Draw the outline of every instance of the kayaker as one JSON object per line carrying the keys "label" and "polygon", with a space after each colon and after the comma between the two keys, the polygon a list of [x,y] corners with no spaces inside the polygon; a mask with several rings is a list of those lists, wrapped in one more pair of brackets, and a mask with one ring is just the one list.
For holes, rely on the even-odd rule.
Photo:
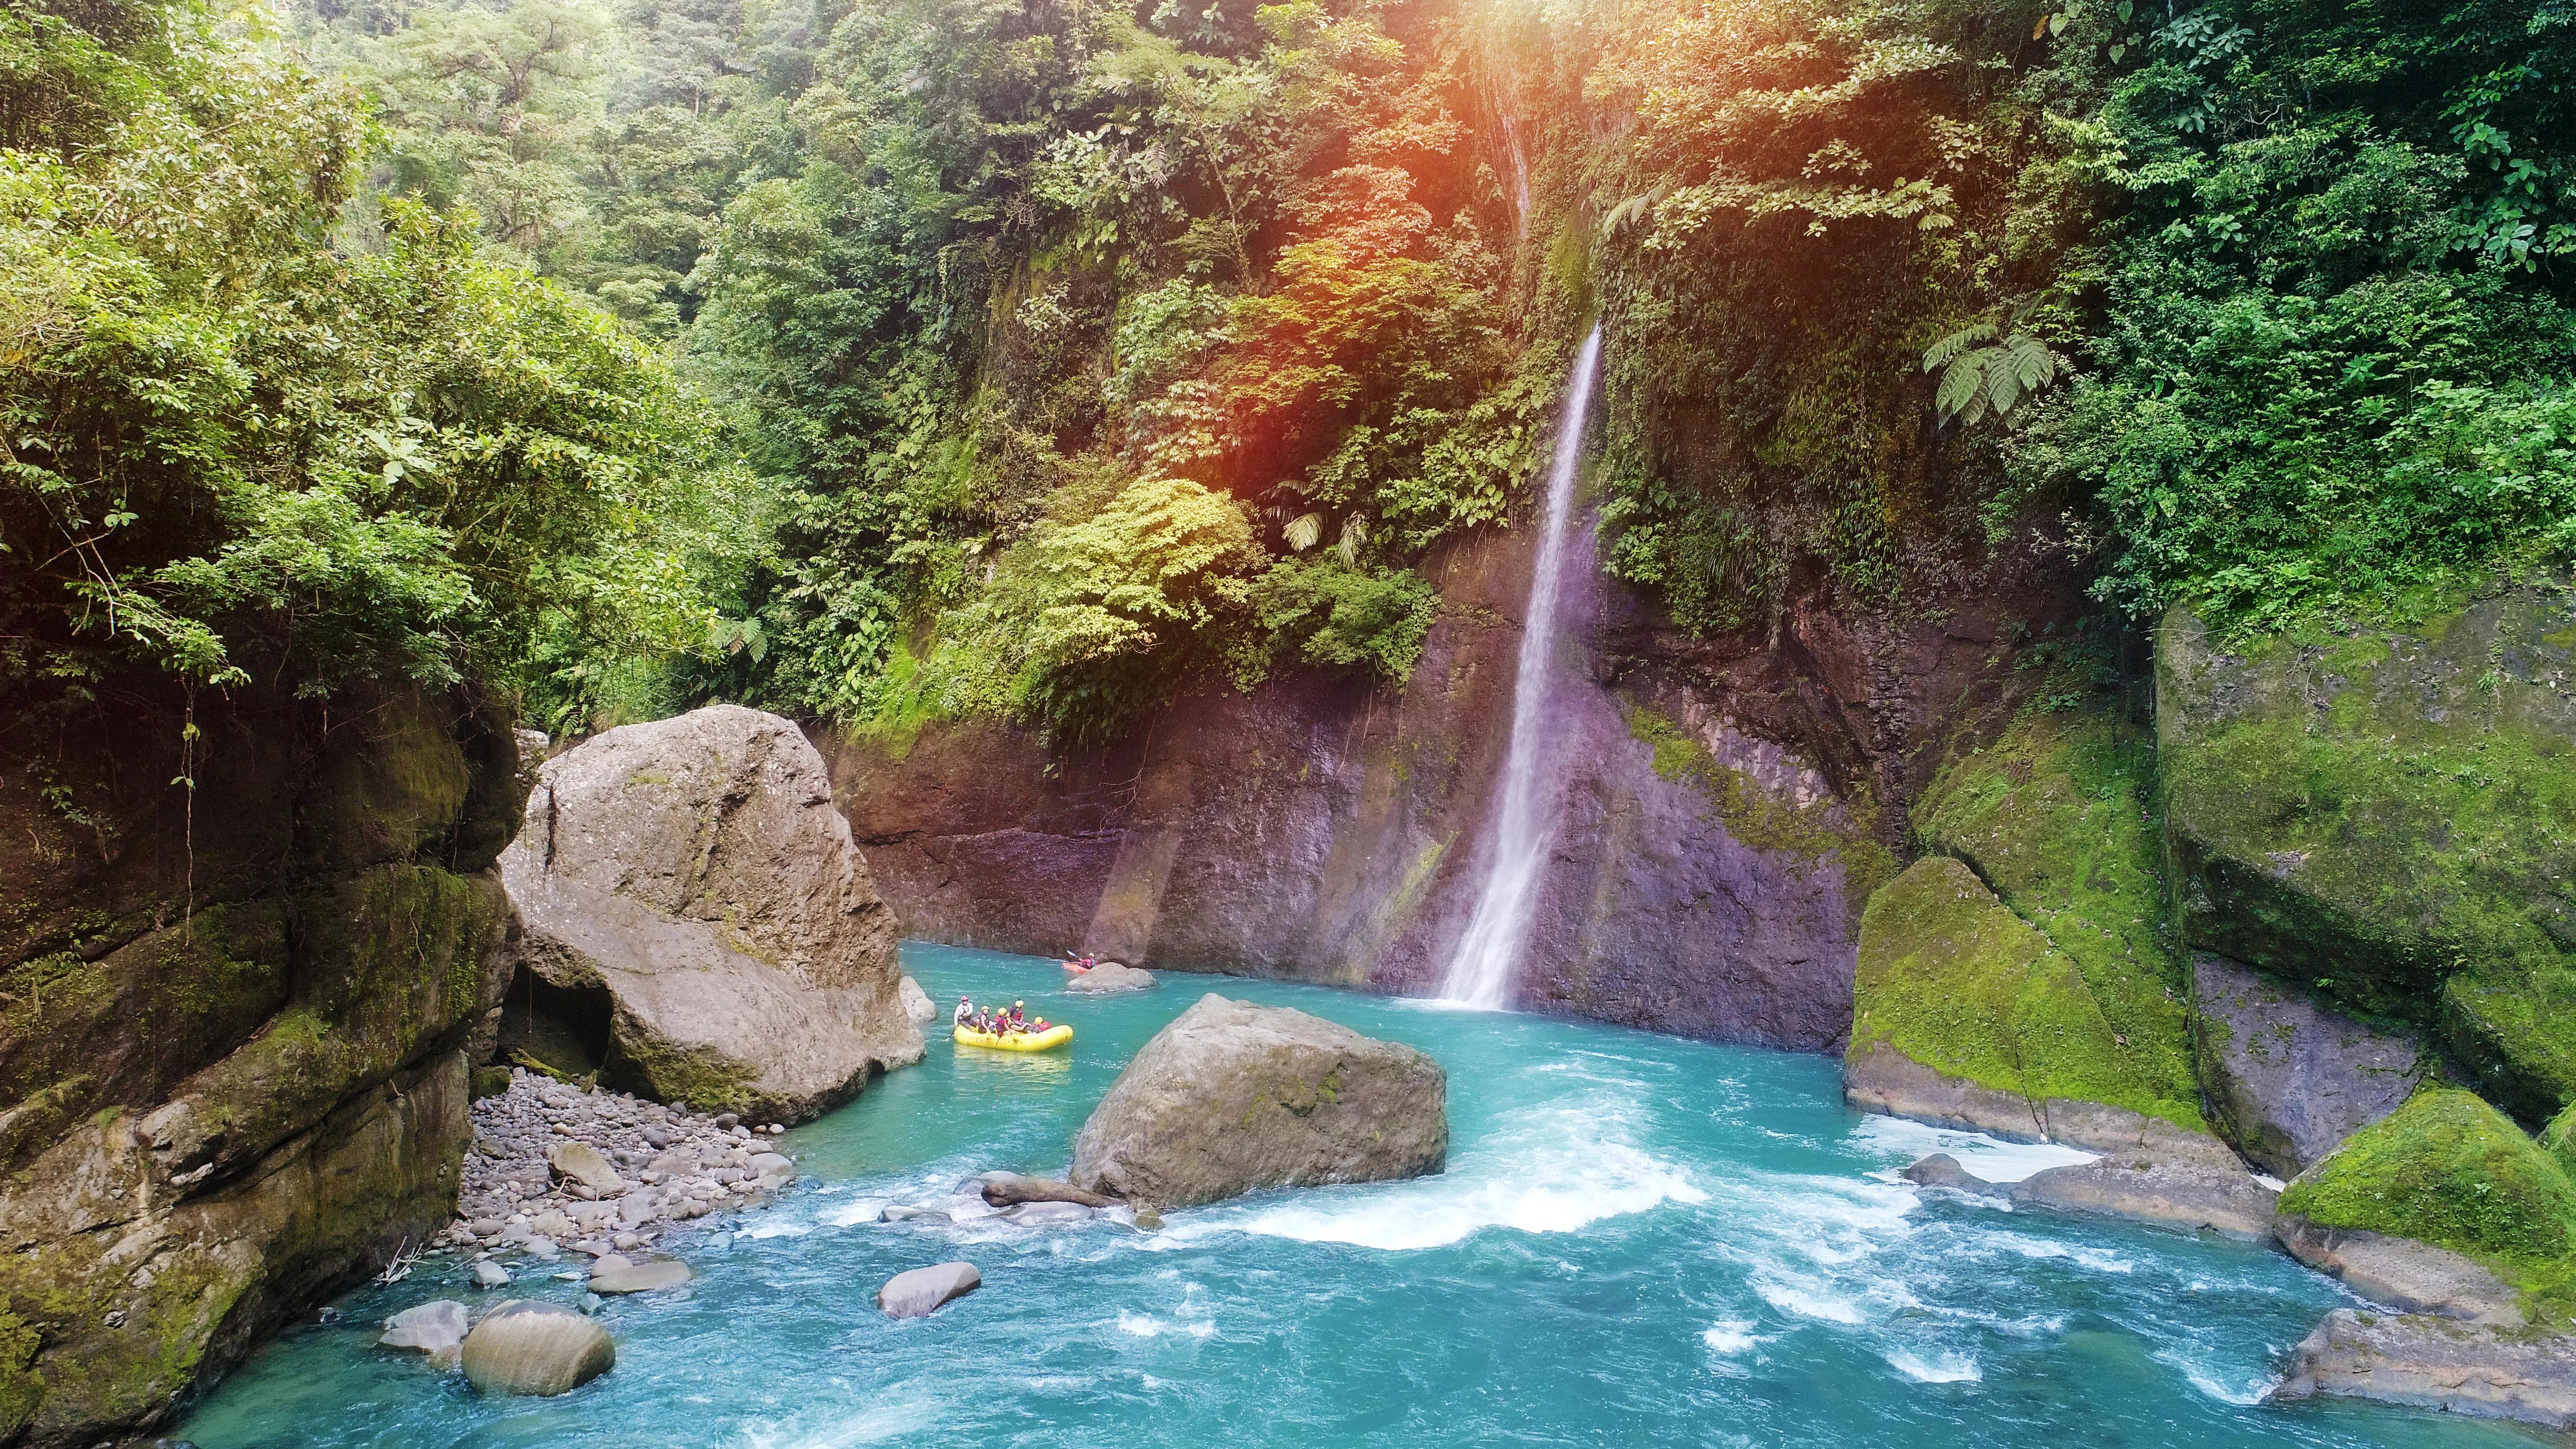
{"label": "kayaker", "polygon": [[1078,975],[1086,973],[1096,965],[1096,958],[1088,953],[1079,954],[1066,952],[1068,958],[1063,964],[1063,969],[1070,974]]}

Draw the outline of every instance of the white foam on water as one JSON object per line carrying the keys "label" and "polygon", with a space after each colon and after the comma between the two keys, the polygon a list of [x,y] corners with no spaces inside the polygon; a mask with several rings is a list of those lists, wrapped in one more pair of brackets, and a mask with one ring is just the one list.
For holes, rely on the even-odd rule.
{"label": "white foam on water", "polygon": [[1826,1322],[1855,1326],[1867,1321],[1868,1315],[1860,1303],[1813,1278],[1798,1282],[1787,1281],[1784,1275],[1760,1273],[1752,1281],[1753,1290],[1768,1304],[1786,1314]]}
{"label": "white foam on water", "polygon": [[1889,1365],[1908,1378],[1927,1384],[1939,1384],[1982,1381],[1982,1372],[1974,1357],[1948,1350],[1925,1352],[1900,1349],[1886,1352],[1883,1356]]}
{"label": "white foam on water", "polygon": [[895,1400],[874,1400],[865,1405],[813,1409],[789,1419],[745,1427],[740,1438],[743,1449],[849,1449],[930,1432],[950,1417],[950,1411],[934,1400],[916,1396]]}
{"label": "white foam on water", "polygon": [[812,1231],[812,1225],[772,1216],[765,1217],[753,1226],[739,1230],[736,1237],[748,1239],[789,1238],[805,1236]]}
{"label": "white foam on water", "polygon": [[1933,1153],[1949,1154],[1968,1172],[1993,1183],[2018,1182],[2045,1169],[2094,1161],[2098,1154],[2058,1144],[2009,1142],[1984,1134],[1934,1126],[1888,1116],[1868,1115],[1851,1132],[1849,1139],[1855,1146],[1907,1163]]}
{"label": "white foam on water", "polygon": [[1491,1227],[1531,1233],[1572,1233],[1604,1219],[1647,1211],[1668,1203],[1698,1204],[1710,1197],[1683,1168],[1635,1146],[1624,1129],[1636,1110],[1612,1090],[1600,1090],[1515,1116],[1505,1133],[1469,1150],[1438,1176],[1385,1185],[1309,1191],[1292,1200],[1266,1202],[1194,1215],[1147,1241],[1178,1246],[1226,1231],[1401,1252],[1445,1247]]}
{"label": "white foam on water", "polygon": [[821,1215],[820,1222],[837,1228],[876,1223],[890,1200],[882,1197],[861,1197],[827,1211]]}
{"label": "white foam on water", "polygon": [[1752,1332],[1754,1325],[1747,1320],[1725,1318],[1704,1329],[1700,1336],[1703,1343],[1711,1352],[1723,1357],[1735,1357],[1755,1347],[1763,1340]]}
{"label": "white foam on water", "polygon": [[2216,1401],[2240,1407],[2249,1407],[2264,1402],[2280,1381],[2268,1373],[2240,1376],[2222,1377],[2219,1370],[2171,1350],[2151,1350],[2151,1358],[2178,1371],[2199,1392]]}

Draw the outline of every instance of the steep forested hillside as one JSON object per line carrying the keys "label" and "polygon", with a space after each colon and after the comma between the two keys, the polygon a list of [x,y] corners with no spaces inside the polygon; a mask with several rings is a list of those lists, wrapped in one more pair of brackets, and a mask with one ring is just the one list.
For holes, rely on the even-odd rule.
{"label": "steep forested hillside", "polygon": [[716,695],[853,721],[997,711],[1075,739],[1112,735],[1184,682],[1300,663],[1404,676],[1437,604],[1417,565],[1447,538],[1511,523],[1573,341],[1597,314],[1614,358],[1600,490],[1612,566],[1694,631],[1761,629],[1798,593],[1901,615],[2000,537],[2027,530],[2090,562],[2104,603],[2136,617],[2188,598],[2248,624],[2402,600],[2565,553],[2576,488],[2568,87],[2576,19],[2553,5],[2117,4],[1419,0],[1147,8],[1045,3],[322,2],[266,25],[181,6],[11,12],[9,151],[10,666],[21,680],[129,646],[211,681],[245,648],[302,655],[315,685],[381,657],[428,674],[471,666],[522,686],[542,722],[577,728]]}

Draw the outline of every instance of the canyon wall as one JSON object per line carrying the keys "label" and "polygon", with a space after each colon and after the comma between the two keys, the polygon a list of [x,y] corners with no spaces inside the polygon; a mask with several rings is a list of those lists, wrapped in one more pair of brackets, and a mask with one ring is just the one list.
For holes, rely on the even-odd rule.
{"label": "canyon wall", "polygon": [[391,686],[351,690],[327,704],[252,689],[201,693],[192,715],[175,693],[146,681],[61,710],[24,709],[0,724],[0,1188],[0,1445],[92,1445],[152,1426],[196,1379],[237,1359],[260,1336],[428,1237],[452,1210],[468,1128],[468,1044],[499,1000],[510,915],[493,866],[525,798],[507,718],[474,697]]}
{"label": "canyon wall", "polygon": [[[1442,592],[1440,615],[1404,688],[1311,671],[1283,672],[1250,693],[1203,686],[1112,747],[1053,751],[1028,733],[986,721],[935,723],[913,736],[818,730],[842,809],[908,937],[1039,954],[1079,949],[1154,967],[1266,976],[1418,995],[1435,992],[1483,877],[1486,824],[1509,730],[1518,624],[1536,541],[1527,525],[1444,549],[1426,567]],[[2027,645],[2065,635],[2080,592],[2034,557],[2000,559],[1958,585],[1948,606],[1901,622],[1843,607],[1819,584],[1765,631],[1708,642],[1679,636],[1591,566],[1588,537],[1550,731],[1560,751],[1561,812],[1516,999],[1525,1008],[1709,1038],[1821,1051],[1838,1049],[1848,1029],[1859,909],[1906,851],[1908,811],[1946,737],[1968,729],[2032,682]]]}

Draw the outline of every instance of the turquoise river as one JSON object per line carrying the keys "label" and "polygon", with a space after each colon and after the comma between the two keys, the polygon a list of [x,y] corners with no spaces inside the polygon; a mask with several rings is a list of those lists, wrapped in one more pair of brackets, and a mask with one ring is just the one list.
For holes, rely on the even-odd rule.
{"label": "turquoise river", "polygon": [[[2536,1441],[2495,1425],[2363,1405],[2260,1403],[2286,1354],[2341,1291],[2272,1251],[2206,1237],[1918,1197],[1893,1171],[1926,1150],[1950,1150],[1986,1175],[2017,1176],[2068,1156],[1858,1114],[1842,1104],[1833,1060],[1294,986],[1165,974],[1157,991],[1099,1002],[1064,996],[1052,962],[916,944],[904,958],[935,999],[1017,997],[1080,1031],[1071,1051],[1032,1059],[931,1045],[927,1059],[786,1139],[806,1177],[782,1199],[683,1242],[695,1283],[600,1308],[620,1347],[613,1373],[556,1401],[492,1401],[372,1342],[380,1318],[433,1296],[476,1300],[453,1256],[342,1300],[336,1320],[290,1329],[214,1387],[178,1430],[201,1449],[415,1449],[590,1445],[826,1449],[863,1445],[1849,1445],[1940,1446],[2503,1445]],[[1060,1173],[1078,1126],[1140,1044],[1207,989],[1314,1013],[1428,1050],[1448,1068],[1453,1145],[1446,1174],[1409,1183],[1277,1194],[1172,1215],[1164,1230],[876,1223],[884,1204],[931,1200],[989,1168]],[[983,1290],[922,1321],[883,1319],[872,1294],[891,1273],[959,1257],[981,1266]],[[579,1285],[523,1272],[522,1292],[574,1301]]]}

